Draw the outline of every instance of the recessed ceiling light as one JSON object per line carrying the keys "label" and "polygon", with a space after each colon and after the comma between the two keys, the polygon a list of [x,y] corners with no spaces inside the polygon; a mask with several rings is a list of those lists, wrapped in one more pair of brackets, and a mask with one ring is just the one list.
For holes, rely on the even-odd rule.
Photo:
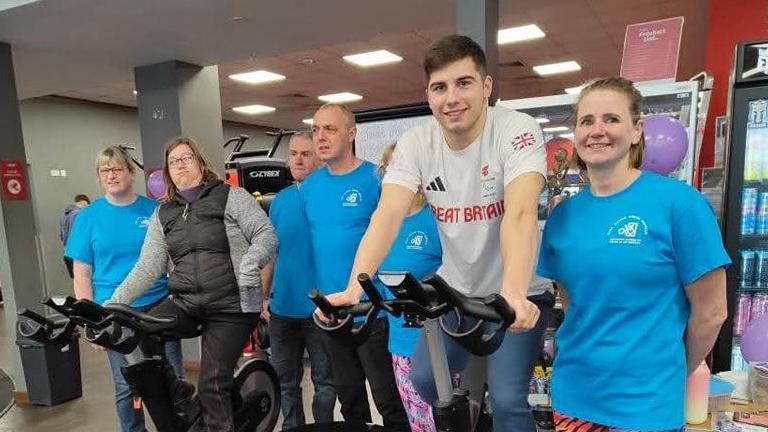
{"label": "recessed ceiling light", "polygon": [[567,88],[563,91],[568,94],[580,94],[582,90],[586,85],[583,85],[579,86]]}
{"label": "recessed ceiling light", "polygon": [[302,122],[303,123],[310,126],[313,125],[313,118],[306,118],[308,119],[303,119]]}
{"label": "recessed ceiling light", "polygon": [[251,84],[259,84],[283,80],[286,78],[285,76],[264,70],[257,70],[259,71],[254,71],[243,73],[229,75],[230,79]]}
{"label": "recessed ceiling light", "polygon": [[402,61],[403,58],[387,50],[378,50],[375,51],[344,56],[343,59],[348,62],[363,67],[367,67],[385,64],[398,62]]}
{"label": "recessed ceiling light", "polygon": [[542,115],[535,117],[535,121],[540,124],[550,123],[550,119]]}
{"label": "recessed ceiling light", "polygon": [[564,126],[555,126],[557,127],[553,127],[543,128],[542,131],[545,132],[562,132],[569,131],[569,128]]}
{"label": "recessed ceiling light", "polygon": [[363,99],[363,96],[348,92],[342,92],[340,93],[330,94],[326,95],[318,96],[318,99],[324,102],[329,103],[340,103],[353,102],[358,101]]}
{"label": "recessed ceiling light", "polygon": [[570,133],[559,134],[558,136],[561,138],[565,138],[569,139],[574,137],[575,136],[574,133],[570,132]]}
{"label": "recessed ceiling light", "polygon": [[545,37],[545,33],[540,28],[534,24],[501,29],[497,32],[497,42],[499,45],[541,38]]}
{"label": "recessed ceiling light", "polygon": [[533,69],[537,74],[542,76],[555,74],[569,72],[577,71],[581,70],[581,66],[575,61],[567,61],[563,62],[543,65],[535,66],[534,65]]}
{"label": "recessed ceiling light", "polygon": [[251,115],[268,113],[276,111],[276,108],[268,106],[255,104],[256,105],[241,106],[232,108],[233,111],[243,114],[247,114]]}

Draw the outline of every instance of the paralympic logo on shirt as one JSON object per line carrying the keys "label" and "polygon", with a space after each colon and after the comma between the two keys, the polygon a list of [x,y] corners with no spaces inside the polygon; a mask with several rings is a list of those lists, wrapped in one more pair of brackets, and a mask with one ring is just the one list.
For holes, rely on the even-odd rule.
{"label": "paralympic logo on shirt", "polygon": [[609,243],[614,244],[624,244],[639,245],[648,234],[648,228],[646,222],[638,216],[633,215],[629,215],[621,218],[613,223],[607,234]]}
{"label": "paralympic logo on shirt", "polygon": [[362,199],[361,193],[355,189],[351,189],[344,192],[341,198],[343,208],[344,207],[358,207]]}
{"label": "paralympic logo on shirt", "polygon": [[138,216],[135,222],[137,227],[143,229],[148,227],[149,223],[149,218],[140,216],[139,218]]}
{"label": "paralympic logo on shirt", "polygon": [[423,250],[428,242],[428,238],[426,234],[422,231],[415,231],[410,233],[406,241],[406,249],[411,250]]}

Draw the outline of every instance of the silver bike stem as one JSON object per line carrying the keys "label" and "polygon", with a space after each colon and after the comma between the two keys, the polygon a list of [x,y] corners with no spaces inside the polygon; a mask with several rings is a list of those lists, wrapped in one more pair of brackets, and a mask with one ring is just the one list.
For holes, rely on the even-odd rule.
{"label": "silver bike stem", "polygon": [[423,328],[425,333],[429,355],[439,402],[449,403],[452,399],[452,394],[453,390],[450,371],[446,354],[445,347],[440,336],[441,329],[439,324],[438,319],[428,319],[423,322]]}

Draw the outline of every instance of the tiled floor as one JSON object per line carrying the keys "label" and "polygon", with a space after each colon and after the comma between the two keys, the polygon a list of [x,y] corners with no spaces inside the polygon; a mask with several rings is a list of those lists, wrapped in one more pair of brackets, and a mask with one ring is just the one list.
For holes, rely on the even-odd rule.
{"label": "tiled floor", "polygon": [[[113,391],[110,372],[105,354],[94,349],[87,343],[80,341],[83,394],[81,398],[52,407],[30,406],[14,406],[0,420],[0,432],[49,432],[53,431],[90,432],[119,431],[113,401]],[[309,371],[305,365],[304,383],[303,387],[305,411],[308,423],[312,420],[311,407],[312,384],[309,380]],[[9,361],[7,353],[3,353],[8,335],[3,316],[4,310],[0,308],[0,367],[5,367]],[[374,421],[381,424],[381,417],[374,411]],[[335,417],[341,421],[337,402]],[[189,377],[195,382],[197,378],[194,373]],[[154,431],[153,426],[148,426],[149,430]]]}

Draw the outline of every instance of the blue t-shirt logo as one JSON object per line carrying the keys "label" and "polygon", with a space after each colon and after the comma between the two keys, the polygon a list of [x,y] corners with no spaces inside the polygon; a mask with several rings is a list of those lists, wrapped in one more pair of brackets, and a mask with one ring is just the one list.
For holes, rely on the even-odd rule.
{"label": "blue t-shirt logo", "polygon": [[146,229],[148,226],[150,221],[148,217],[137,217],[135,222],[137,227],[142,229]]}
{"label": "blue t-shirt logo", "polygon": [[357,207],[360,203],[362,201],[360,192],[355,189],[351,189],[344,192],[342,196],[342,207]]}
{"label": "blue t-shirt logo", "polygon": [[621,218],[614,223],[608,232],[609,244],[625,244],[638,245],[642,244],[643,240],[648,235],[648,228],[646,222],[638,216],[630,215]]}
{"label": "blue t-shirt logo", "polygon": [[426,245],[427,245],[428,241],[427,235],[422,231],[415,231],[410,233],[407,239],[406,244],[406,249],[411,250],[423,250]]}

